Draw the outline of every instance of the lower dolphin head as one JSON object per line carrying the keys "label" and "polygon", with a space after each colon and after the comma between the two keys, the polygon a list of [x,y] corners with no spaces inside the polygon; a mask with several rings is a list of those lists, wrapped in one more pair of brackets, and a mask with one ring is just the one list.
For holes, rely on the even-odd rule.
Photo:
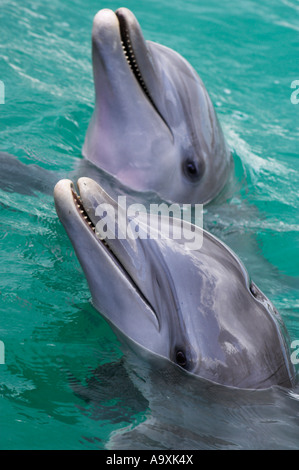
{"label": "lower dolphin head", "polygon": [[[157,233],[168,220],[162,217],[157,221],[160,228],[154,227],[154,232],[149,231],[147,214],[140,215],[139,236],[125,236],[124,225],[128,228],[133,222],[124,216],[123,210],[99,185],[89,178],[80,178],[78,182],[79,196],[70,180],[62,180],[56,184],[54,194],[57,213],[72,243],[87,278],[94,305],[105,318],[133,344],[137,344],[158,355],[168,359],[190,373],[220,384],[242,388],[266,388],[273,385],[292,386],[293,371],[279,317],[271,303],[249,279],[246,271],[237,257],[224,244],[208,233],[197,227],[187,224],[187,229],[202,236],[201,248],[197,250],[186,249],[185,238],[145,236],[140,234]],[[115,231],[111,230],[111,221],[115,221]],[[180,224],[180,219],[172,219],[174,224]],[[103,240],[103,232],[111,234]],[[98,229],[101,236],[97,236]]]}
{"label": "lower dolphin head", "polygon": [[166,200],[181,203],[205,203],[213,199],[223,187],[227,179],[231,161],[231,156],[224,139],[222,131],[207,91],[198,75],[189,63],[176,52],[164,46],[144,39],[141,29],[133,13],[124,7],[114,12],[108,9],[100,10],[94,18],[92,33],[92,52],[95,94],[95,109],[88,128],[83,149],[83,155],[97,166],[112,174],[127,186],[139,191],[154,191]]}

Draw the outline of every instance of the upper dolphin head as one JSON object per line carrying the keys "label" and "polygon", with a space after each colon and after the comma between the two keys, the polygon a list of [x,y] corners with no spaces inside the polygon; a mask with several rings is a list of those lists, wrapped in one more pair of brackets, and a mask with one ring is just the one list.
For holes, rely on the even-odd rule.
{"label": "upper dolphin head", "polygon": [[118,178],[121,182],[135,190],[146,191],[154,191],[166,200],[181,203],[205,203],[213,199],[223,187],[227,179],[231,161],[231,156],[224,139],[222,131],[207,91],[198,75],[190,64],[176,52],[164,46],[144,39],[141,29],[133,13],[125,8],[120,8],[116,12],[106,9],[99,11],[94,18],[92,33],[92,52],[95,92],[95,109],[87,132],[83,149],[83,155],[95,164]]}
{"label": "upper dolphin head", "polygon": [[[188,233],[181,237],[152,236],[159,232],[164,233],[164,225],[170,220],[164,217],[156,219],[156,225],[150,228],[147,214],[139,215],[138,236],[128,235],[133,222],[123,210],[99,185],[89,178],[80,178],[78,182],[80,199],[70,179],[57,182],[54,193],[57,213],[69,236],[86,276],[95,306],[118,331],[135,343],[156,354],[164,357],[191,373],[220,384],[243,388],[265,388],[272,385],[291,386],[293,371],[277,312],[262,292],[251,282],[243,265],[230,249],[210,234],[191,224],[184,227]],[[186,242],[191,232],[201,237],[200,249],[188,249]],[[172,219],[173,224],[181,226],[180,219]],[[110,236],[101,241],[104,232]],[[101,237],[95,233],[98,229]]]}

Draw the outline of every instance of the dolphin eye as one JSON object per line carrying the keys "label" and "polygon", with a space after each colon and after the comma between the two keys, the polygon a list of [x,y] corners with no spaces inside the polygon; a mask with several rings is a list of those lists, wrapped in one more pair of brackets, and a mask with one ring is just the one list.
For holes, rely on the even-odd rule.
{"label": "dolphin eye", "polygon": [[176,353],[176,361],[178,365],[182,367],[186,367],[187,363],[187,361],[186,356],[184,352],[180,350],[179,349]]}
{"label": "dolphin eye", "polygon": [[251,281],[249,287],[249,289],[253,297],[257,299],[258,301],[262,302],[266,301],[267,304],[269,304],[269,302],[267,302],[267,300],[265,296],[259,289],[255,284],[255,283]]}
{"label": "dolphin eye", "polygon": [[258,291],[254,284],[252,283],[254,282],[251,282],[249,288],[251,293],[254,297],[258,297]]}
{"label": "dolphin eye", "polygon": [[191,158],[189,158],[184,162],[183,167],[184,172],[188,179],[192,181],[196,181],[201,178],[203,171],[202,165],[201,165],[195,160]]}

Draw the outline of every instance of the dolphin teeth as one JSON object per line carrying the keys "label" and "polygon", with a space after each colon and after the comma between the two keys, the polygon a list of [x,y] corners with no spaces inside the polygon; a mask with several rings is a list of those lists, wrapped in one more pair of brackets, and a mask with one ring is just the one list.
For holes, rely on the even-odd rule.
{"label": "dolphin teeth", "polygon": [[75,205],[77,208],[79,214],[82,219],[90,229],[92,229],[94,233],[95,231],[95,227],[92,221],[89,217],[87,211],[85,210],[82,202],[81,199],[73,189],[72,191],[73,197]]}
{"label": "dolphin teeth", "polygon": [[121,46],[128,64],[144,92],[153,105],[154,105],[153,101],[148,90],[140,72],[131,41],[129,32],[128,28],[124,25],[120,24],[121,40]]}
{"label": "dolphin teeth", "polygon": [[143,79],[141,82],[142,75],[139,69],[138,62],[136,58],[133,45],[130,36],[130,29],[125,19],[121,16],[117,15],[119,21],[120,35],[120,42],[124,52],[127,62],[131,69],[136,79],[144,93],[146,97],[165,123],[169,127],[163,116],[157,107],[152,97],[150,92],[147,87],[146,83]]}

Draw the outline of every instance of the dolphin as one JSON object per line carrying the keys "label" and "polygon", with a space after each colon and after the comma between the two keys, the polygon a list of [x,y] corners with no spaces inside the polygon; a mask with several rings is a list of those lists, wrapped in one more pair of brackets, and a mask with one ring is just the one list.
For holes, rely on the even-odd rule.
{"label": "dolphin", "polygon": [[[262,389],[277,385],[284,387],[292,387],[294,383],[294,370],[290,358],[287,335],[279,314],[269,300],[250,279],[242,263],[232,251],[219,240],[199,227],[185,222],[186,233],[183,237],[166,236],[165,226],[170,220],[174,227],[181,227],[181,219],[159,216],[151,222],[154,227],[149,227],[148,214],[140,212],[137,218],[133,218],[92,179],[82,177],[77,182],[77,190],[71,180],[63,179],[56,184],[54,191],[56,211],[69,237],[86,276],[95,308],[104,316],[124,344],[128,344],[140,354],[140,348],[175,364],[181,371],[221,385],[245,389]],[[185,246],[191,232],[201,240],[198,248]],[[124,224],[127,230],[138,219],[138,235],[124,236]],[[111,220],[115,220],[115,237],[112,230]]]}
{"label": "dolphin", "polygon": [[180,203],[207,203],[215,198],[224,187],[231,174],[232,158],[212,103],[204,84],[192,66],[179,54],[170,48],[144,39],[140,25],[132,12],[124,7],[114,11],[107,9],[100,10],[94,17],[92,32],[92,56],[95,93],[95,107],[87,131],[82,151],[83,156],[130,188],[136,191],[154,191],[164,200]]}
{"label": "dolphin", "polygon": [[22,162],[15,156],[6,152],[0,151],[0,165],[1,169],[0,176],[0,189],[11,193],[15,192],[24,195],[36,196],[38,192],[52,196],[54,187],[58,180],[63,178],[54,171],[44,169],[34,163],[26,164]]}

